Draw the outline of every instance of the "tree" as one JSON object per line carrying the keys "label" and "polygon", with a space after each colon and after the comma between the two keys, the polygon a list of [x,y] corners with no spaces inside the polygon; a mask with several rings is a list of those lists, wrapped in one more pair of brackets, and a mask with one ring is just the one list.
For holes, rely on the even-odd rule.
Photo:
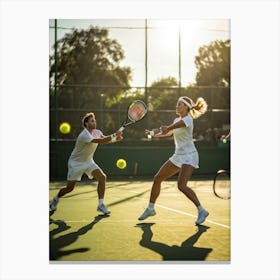
{"label": "tree", "polygon": [[196,77],[196,83],[186,89],[187,93],[194,101],[199,97],[204,97],[208,104],[208,113],[197,120],[197,127],[199,127],[203,130],[210,127],[220,127],[224,124],[230,124],[230,40],[225,41],[216,41],[212,42],[208,45],[200,47],[198,56],[195,57],[195,63],[198,70]]}
{"label": "tree", "polygon": [[[55,58],[53,54],[50,58],[50,81],[52,85],[54,84],[55,70],[57,77],[57,95],[59,107],[86,108],[90,105],[90,109],[99,108],[101,100],[101,94],[103,94],[104,102],[110,104],[122,93],[121,89],[115,86],[128,86],[131,79],[131,69],[128,67],[120,67],[120,63],[124,56],[124,52],[120,44],[115,40],[109,38],[107,29],[100,28],[91,26],[88,30],[83,30],[73,29],[72,33],[68,33],[61,39],[57,41],[57,63],[55,66]],[[52,100],[54,91],[51,86],[51,105],[53,104]],[[112,87],[110,88],[105,88],[104,85]]]}
{"label": "tree", "polygon": [[150,108],[154,110],[167,109],[174,109],[174,107],[179,96],[178,87],[178,82],[175,77],[170,77],[170,76],[165,78],[161,78],[153,82],[149,90],[148,97]]}
{"label": "tree", "polygon": [[198,70],[196,77],[196,84],[199,86],[211,85],[212,86],[224,86],[229,87],[230,83],[230,40],[224,41],[215,41],[206,46],[199,47],[199,55],[195,57],[195,63]]}
{"label": "tree", "polygon": [[148,91],[148,100],[149,116],[147,116],[148,121],[150,128],[158,127],[164,123],[170,122],[172,120],[176,117],[175,111],[174,110],[178,99],[180,95],[178,87],[178,81],[173,77],[170,76],[165,78],[164,77],[157,80],[152,83]]}

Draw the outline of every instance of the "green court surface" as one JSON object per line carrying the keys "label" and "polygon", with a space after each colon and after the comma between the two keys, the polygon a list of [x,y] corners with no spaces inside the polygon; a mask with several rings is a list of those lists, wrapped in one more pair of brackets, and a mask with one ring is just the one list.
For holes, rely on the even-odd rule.
{"label": "green court surface", "polygon": [[[126,180],[122,181],[108,181],[105,194],[105,203],[112,212],[109,216],[103,215],[96,211],[98,202],[96,189],[97,181],[79,183],[75,189],[60,200],[57,210],[53,213],[50,212],[50,221],[49,225],[50,237],[50,262],[57,262],[62,261],[129,262],[133,261],[139,263],[146,261],[153,262],[180,261],[230,262],[230,200],[223,200],[215,197],[212,191],[212,180],[191,180],[188,185],[195,191],[202,204],[210,213],[206,221],[200,226],[195,225],[197,211],[195,206],[177,189],[176,181],[167,181],[162,183],[161,193],[157,201],[155,208],[157,215],[140,222],[137,218],[141,215],[148,203],[152,181],[145,181]],[[65,186],[65,182],[50,182],[49,200],[55,195],[59,189]]]}

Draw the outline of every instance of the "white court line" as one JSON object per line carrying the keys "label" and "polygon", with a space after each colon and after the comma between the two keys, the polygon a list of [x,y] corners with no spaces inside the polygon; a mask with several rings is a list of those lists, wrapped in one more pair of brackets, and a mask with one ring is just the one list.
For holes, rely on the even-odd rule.
{"label": "white court line", "polygon": [[[196,217],[198,216],[189,213],[178,210],[164,206],[163,205],[155,204],[159,207],[175,212],[181,214],[185,215],[187,216]],[[211,223],[222,227],[230,229],[229,228],[231,227],[220,223],[215,222],[211,220],[207,219],[206,221],[207,223]]]}
{"label": "white court line", "polygon": [[[189,213],[174,209],[174,208],[167,207],[159,204],[156,204],[156,206],[173,212],[181,214],[187,216],[195,217],[197,216]],[[230,226],[219,223],[208,219],[207,218],[206,222],[209,223],[229,229],[230,229]],[[68,222],[74,222],[72,223],[79,222],[94,222],[92,221],[83,220],[81,221],[65,221]],[[132,190],[125,190],[133,193],[138,194],[140,193]],[[137,197],[133,198],[136,199],[143,200],[147,200],[142,198]],[[127,220],[128,222],[133,221],[131,220]]]}
{"label": "white court line", "polygon": [[[187,216],[196,217],[195,215],[178,210],[161,205],[157,204],[157,207],[163,208],[170,211],[185,215]],[[130,222],[134,223],[135,222],[140,222],[136,219],[132,219],[134,220],[119,220],[107,221],[103,220],[102,223],[119,223]],[[92,220],[68,220],[63,222],[70,223],[92,223],[90,222],[99,223],[97,222],[99,221],[95,222]],[[206,221],[207,223],[211,223],[222,227],[230,229],[230,227],[226,225],[212,221],[212,220],[207,219]],[[160,220],[154,220],[153,218],[153,222],[167,222],[169,223],[173,221],[171,220],[165,220],[163,221],[159,219]],[[51,222],[53,223],[57,222],[55,221]]]}
{"label": "white court line", "polygon": [[[128,219],[126,220],[111,220],[113,221],[107,220],[102,220],[102,223],[128,223],[126,222],[133,223],[139,223],[143,221],[139,221],[136,219]],[[90,223],[94,221],[92,220],[67,220],[62,222],[69,223]],[[170,224],[174,220],[167,220],[163,221],[159,219],[158,220],[154,220],[153,218],[153,222],[165,222]],[[55,224],[55,222],[60,222],[58,221],[54,221],[50,224]],[[95,222],[93,223],[95,224],[99,223],[97,222],[99,221]]]}
{"label": "white court line", "polygon": [[[171,208],[158,204],[155,205],[162,208],[163,208],[170,211],[185,215],[188,216],[195,217],[197,216],[186,212],[185,212]],[[220,226],[226,228],[230,229],[230,226],[219,223],[211,220],[207,219],[206,222]],[[145,200],[142,198],[134,198],[136,199]],[[129,192],[137,193],[138,192],[132,191]]]}

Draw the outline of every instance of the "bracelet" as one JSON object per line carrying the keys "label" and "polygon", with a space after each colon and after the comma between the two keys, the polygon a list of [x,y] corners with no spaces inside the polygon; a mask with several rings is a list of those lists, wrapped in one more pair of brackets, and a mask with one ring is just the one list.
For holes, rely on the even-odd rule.
{"label": "bracelet", "polygon": [[117,137],[115,132],[114,134],[110,135],[111,139],[111,141],[112,143],[117,141]]}

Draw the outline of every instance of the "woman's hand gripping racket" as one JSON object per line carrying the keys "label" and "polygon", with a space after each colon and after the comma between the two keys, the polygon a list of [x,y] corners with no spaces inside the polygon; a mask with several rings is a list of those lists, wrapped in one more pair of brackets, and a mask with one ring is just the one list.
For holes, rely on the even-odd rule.
{"label": "woman's hand gripping racket", "polygon": [[133,124],[143,119],[146,115],[148,110],[146,105],[143,101],[139,100],[135,100],[137,101],[132,102],[128,108],[127,111],[127,115],[126,119],[123,124],[119,131],[123,131],[127,125]]}

